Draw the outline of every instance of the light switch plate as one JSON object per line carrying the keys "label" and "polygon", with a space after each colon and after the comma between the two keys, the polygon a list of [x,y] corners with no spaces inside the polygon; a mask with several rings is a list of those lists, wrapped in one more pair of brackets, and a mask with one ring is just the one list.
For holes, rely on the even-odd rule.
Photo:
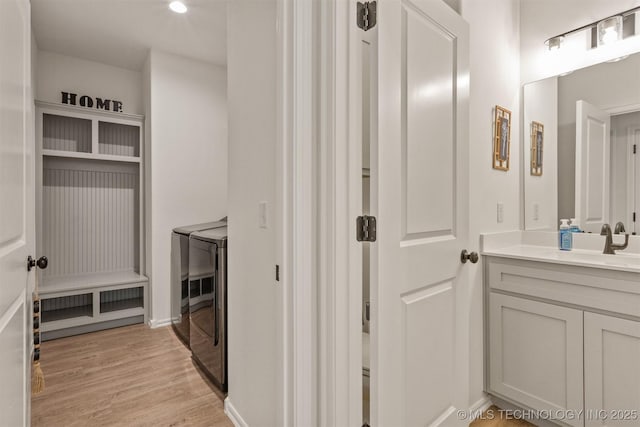
{"label": "light switch plate", "polygon": [[539,205],[540,204],[537,203],[533,204],[533,219],[534,221],[538,221],[539,219]]}
{"label": "light switch plate", "polygon": [[261,201],[258,206],[259,222],[259,227],[262,228],[268,228],[267,202],[265,201]]}
{"label": "light switch plate", "polygon": [[503,223],[504,219],[504,205],[502,202],[498,202],[497,205],[497,223]]}

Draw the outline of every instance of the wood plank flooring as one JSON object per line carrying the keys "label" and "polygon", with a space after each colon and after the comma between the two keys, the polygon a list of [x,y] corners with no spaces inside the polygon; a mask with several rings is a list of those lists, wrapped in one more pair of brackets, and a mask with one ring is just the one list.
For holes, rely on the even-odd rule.
{"label": "wood plank flooring", "polygon": [[[46,383],[45,392],[32,398],[32,427],[137,426],[187,426],[234,427],[224,413],[222,397],[191,361],[190,351],[182,344],[170,327],[151,329],[144,325],[135,325],[51,341],[43,343],[41,361]],[[482,419],[472,422],[469,427],[528,427],[533,425],[523,420],[506,419],[496,406],[491,406]]]}
{"label": "wood plank flooring", "polygon": [[42,344],[41,362],[45,377],[46,387],[43,393],[32,398],[32,426],[60,427],[87,426],[206,426],[234,427],[223,411],[223,402],[216,390],[193,364],[189,351],[179,340],[170,327],[151,329],[144,325],[135,325],[46,342]]}
{"label": "wood plank flooring", "polygon": [[484,412],[482,419],[474,420],[468,427],[534,427],[534,425],[524,420],[511,419],[507,417],[505,413],[495,406],[492,406]]}

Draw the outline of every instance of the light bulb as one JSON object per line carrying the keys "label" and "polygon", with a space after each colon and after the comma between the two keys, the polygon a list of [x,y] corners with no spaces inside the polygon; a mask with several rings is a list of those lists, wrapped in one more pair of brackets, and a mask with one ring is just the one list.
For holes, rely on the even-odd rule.
{"label": "light bulb", "polygon": [[187,12],[187,8],[185,4],[180,1],[173,1],[169,4],[169,8],[174,12],[182,14]]}
{"label": "light bulb", "polygon": [[598,46],[601,46],[613,43],[622,39],[623,16],[615,16],[603,20],[598,22],[597,26],[598,40]]}

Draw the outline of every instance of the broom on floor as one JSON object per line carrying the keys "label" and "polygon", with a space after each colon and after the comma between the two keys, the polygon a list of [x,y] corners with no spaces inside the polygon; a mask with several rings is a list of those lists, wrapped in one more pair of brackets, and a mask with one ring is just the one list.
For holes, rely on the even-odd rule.
{"label": "broom on floor", "polygon": [[45,384],[43,371],[40,365],[40,300],[38,290],[38,274],[36,274],[36,284],[33,296],[33,328],[34,350],[32,366],[32,379],[31,390],[33,395],[36,395],[44,391]]}

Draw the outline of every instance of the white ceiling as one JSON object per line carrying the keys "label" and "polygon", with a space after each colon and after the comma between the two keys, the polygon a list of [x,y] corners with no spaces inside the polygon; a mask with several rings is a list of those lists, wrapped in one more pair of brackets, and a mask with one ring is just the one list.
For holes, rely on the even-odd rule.
{"label": "white ceiling", "polygon": [[135,70],[141,70],[151,47],[219,65],[226,65],[226,0],[182,0],[190,8],[186,14],[173,13],[168,7],[169,0],[31,0],[32,10],[32,26],[39,49],[77,57]]}

